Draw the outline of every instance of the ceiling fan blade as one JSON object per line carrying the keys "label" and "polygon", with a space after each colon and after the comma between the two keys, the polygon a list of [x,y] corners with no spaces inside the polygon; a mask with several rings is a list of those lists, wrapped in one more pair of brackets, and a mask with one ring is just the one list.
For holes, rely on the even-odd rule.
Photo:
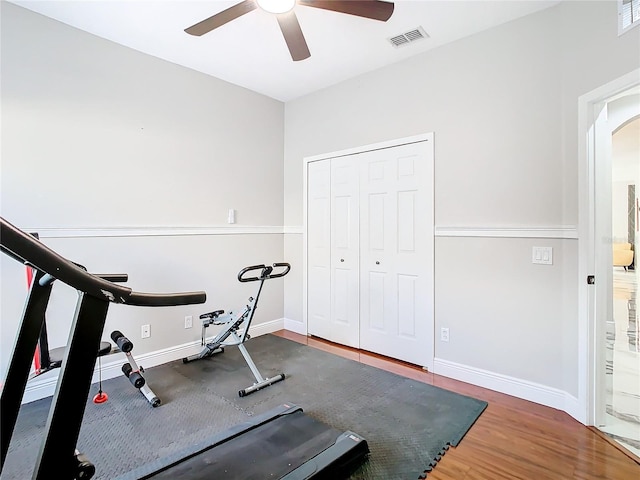
{"label": "ceiling fan blade", "polygon": [[208,18],[185,29],[186,33],[196,36],[200,36],[205,34],[257,8],[255,0],[245,0],[220,12]]}
{"label": "ceiling fan blade", "polygon": [[287,13],[277,15],[277,19],[281,30],[290,52],[291,56],[294,61],[299,61],[310,57],[310,53],[305,39],[295,13],[291,11]]}
{"label": "ceiling fan blade", "polygon": [[393,13],[395,3],[377,0],[298,0],[298,4],[357,16],[382,21],[387,21]]}

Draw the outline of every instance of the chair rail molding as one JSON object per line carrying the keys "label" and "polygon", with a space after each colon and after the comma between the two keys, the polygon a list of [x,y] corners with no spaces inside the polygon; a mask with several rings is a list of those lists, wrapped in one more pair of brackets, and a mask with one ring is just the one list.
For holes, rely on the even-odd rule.
{"label": "chair rail molding", "polygon": [[94,237],[132,237],[155,236],[187,236],[210,235],[233,235],[256,234],[285,234],[290,227],[278,226],[239,225],[227,226],[222,225],[218,226],[138,226],[116,227],[107,226],[87,227],[64,227],[60,228],[44,227],[20,227],[26,232],[38,232],[40,238],[71,238]]}
{"label": "chair rail molding", "polygon": [[435,225],[435,237],[483,237],[506,238],[539,238],[562,239],[578,239],[578,228],[574,225],[557,225],[535,226],[509,225],[475,226],[471,226],[457,225],[451,226]]}

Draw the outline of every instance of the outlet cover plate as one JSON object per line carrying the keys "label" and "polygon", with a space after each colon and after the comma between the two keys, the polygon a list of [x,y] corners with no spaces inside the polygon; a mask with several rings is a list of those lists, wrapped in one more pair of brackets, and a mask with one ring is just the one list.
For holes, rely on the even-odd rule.
{"label": "outlet cover plate", "polygon": [[441,329],[441,341],[444,342],[449,342],[449,328],[444,327],[442,328]]}

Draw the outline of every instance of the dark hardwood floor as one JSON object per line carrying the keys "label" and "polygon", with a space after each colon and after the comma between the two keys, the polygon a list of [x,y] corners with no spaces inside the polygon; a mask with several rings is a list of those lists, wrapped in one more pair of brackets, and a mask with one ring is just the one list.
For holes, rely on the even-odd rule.
{"label": "dark hardwood floor", "polygon": [[426,372],[415,366],[366,352],[337,345],[326,341],[282,330],[274,334],[329,352],[389,371],[419,381],[487,401],[488,407],[469,431],[457,448],[451,448],[428,476],[428,480],[498,480],[502,479],[543,480],[587,479],[640,480],[640,465],[637,458],[622,449],[596,430],[581,424],[564,412],[510,396]]}

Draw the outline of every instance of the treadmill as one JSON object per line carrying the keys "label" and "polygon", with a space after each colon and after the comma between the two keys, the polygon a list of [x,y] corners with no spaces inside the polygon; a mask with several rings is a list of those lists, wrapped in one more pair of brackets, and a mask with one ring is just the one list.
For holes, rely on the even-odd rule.
{"label": "treadmill", "polygon": [[142,466],[120,477],[115,480],[170,479],[192,480],[222,478],[249,480],[280,479],[287,480],[322,479],[333,480],[347,477],[368,457],[369,451],[366,439],[351,431],[340,432],[304,414],[301,407],[291,404],[283,404],[215,436],[198,445],[160,461],[164,465],[159,467],[158,462]]}
{"label": "treadmill", "polygon": [[[30,235],[0,217],[0,250],[14,259],[35,269],[35,276],[29,291],[0,398],[0,474],[4,466],[28,378],[33,356],[43,324],[53,282],[58,280],[77,290],[79,298],[35,467],[32,480],[55,478],[65,480],[88,480],[95,474],[95,467],[76,447],[109,305],[113,303],[140,306],[156,307],[200,304],[206,302],[206,293],[202,291],[164,294],[135,292],[130,288],[89,273],[84,268],[61,256]],[[162,465],[143,465],[125,475],[126,479],[211,479],[220,477],[234,479],[279,479],[288,480],[345,478],[367,458],[369,450],[366,440],[352,431],[340,432],[304,414],[300,407],[287,403],[212,437],[206,445],[194,445],[187,451],[164,460]]]}

